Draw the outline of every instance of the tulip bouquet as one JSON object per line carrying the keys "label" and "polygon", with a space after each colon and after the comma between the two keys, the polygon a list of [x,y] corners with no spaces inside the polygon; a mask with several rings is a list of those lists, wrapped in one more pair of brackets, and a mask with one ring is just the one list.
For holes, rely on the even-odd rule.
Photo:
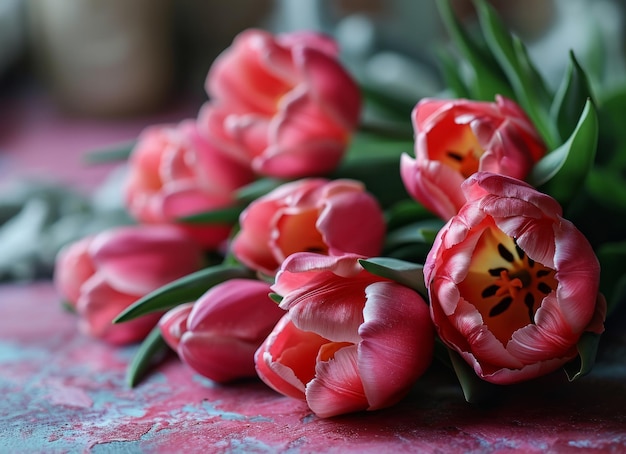
{"label": "tulip bouquet", "polygon": [[[592,92],[592,82],[573,54],[560,87],[550,90],[530,60],[521,41],[507,31],[486,1],[476,1],[481,33],[471,35],[455,17],[447,0],[437,3],[458,52],[441,56],[449,91],[421,100],[401,100],[357,83],[341,63],[335,41],[313,31],[275,35],[259,30],[244,30],[213,64],[205,81],[208,100],[196,117],[174,125],[154,125],[143,132],[129,154],[125,206],[137,223],[105,231],[66,246],[58,255],[55,280],[60,293],[79,317],[82,331],[116,344],[142,341],[127,374],[132,386],[147,372],[156,354],[169,348],[194,371],[220,383],[256,376],[277,392],[305,401],[319,418],[387,407],[401,400],[437,357],[455,371],[468,401],[478,400],[481,384],[506,385],[534,379],[564,368],[571,381],[591,371],[607,313],[626,297],[626,271],[620,266],[626,253],[622,215],[626,208],[624,133],[610,123],[611,97],[604,101]],[[376,115],[364,115],[373,105]]]}

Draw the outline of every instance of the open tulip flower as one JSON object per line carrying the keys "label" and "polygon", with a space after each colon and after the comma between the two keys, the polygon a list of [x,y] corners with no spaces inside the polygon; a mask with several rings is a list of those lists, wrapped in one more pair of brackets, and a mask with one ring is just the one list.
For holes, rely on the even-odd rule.
{"label": "open tulip flower", "polygon": [[174,280],[198,270],[202,264],[202,255],[198,245],[181,230],[173,226],[162,225],[158,226],[132,226],[115,228],[82,239],[63,248],[57,256],[54,279],[57,290],[75,310],[80,318],[79,327],[86,334],[116,344],[123,344],[142,340],[157,323],[161,314],[149,314],[122,324],[112,324],[113,320],[124,310],[141,297]]}
{"label": "open tulip flower", "polygon": [[181,305],[167,312],[159,322],[160,329],[164,339],[178,354],[181,360],[197,372],[217,382],[223,383],[242,378],[255,377],[254,353],[284,313],[269,297],[270,285],[262,281],[247,279],[232,279],[217,285],[209,290],[196,302]]}
{"label": "open tulip flower", "polygon": [[198,121],[201,128],[218,146],[248,165],[256,172],[262,175],[289,179],[325,174],[334,169],[341,160],[360,117],[361,99],[359,88],[338,60],[338,49],[335,42],[326,36],[312,32],[301,32],[275,36],[263,30],[246,30],[236,37],[231,47],[227,49],[216,59],[207,76],[206,89],[210,99],[201,110]]}
{"label": "open tulip flower", "polygon": [[323,418],[361,410],[374,410],[390,406],[398,402],[427,368],[433,358],[434,332],[427,305],[421,296],[413,290],[365,271],[358,262],[359,257],[354,255],[334,257],[311,253],[299,253],[286,258],[271,289],[283,297],[280,306],[288,311],[256,353],[255,358],[258,374],[265,383],[284,395],[304,399],[315,414]]}
{"label": "open tulip flower", "polygon": [[574,225],[562,217],[561,207],[554,199],[515,179],[482,171],[469,178],[462,186],[468,202],[440,231],[425,263],[424,272],[431,300],[431,314],[441,339],[451,348],[457,351],[481,378],[493,383],[506,384],[522,381],[552,372],[577,356],[577,343],[584,332],[602,333],[607,302],[599,292],[599,263],[588,241]]}
{"label": "open tulip flower", "polygon": [[465,202],[461,184],[466,178],[479,171],[485,171],[506,175],[523,180],[545,152],[545,146],[533,125],[521,108],[515,102],[498,95],[495,103],[458,99],[452,100],[427,98],[420,101],[412,111],[412,121],[415,134],[415,160],[404,153],[401,159],[401,175],[404,185],[411,196],[445,221],[454,216]]}
{"label": "open tulip flower", "polygon": [[240,220],[241,229],[232,242],[232,251],[241,262],[253,269],[273,276],[285,258],[296,252],[315,252],[332,255],[340,255],[347,252],[373,257],[380,253],[384,241],[385,223],[383,213],[376,199],[366,191],[362,183],[354,180],[328,180],[319,178],[299,180],[285,184],[251,203],[241,215]]}
{"label": "open tulip flower", "polygon": [[[150,224],[174,223],[183,217],[230,206],[234,203],[234,191],[253,180],[253,174],[249,169],[221,152],[198,134],[195,121],[187,120],[175,125],[155,125],[144,130],[131,154],[129,162],[129,170],[125,192],[126,203],[129,213],[140,222]],[[208,225],[196,226],[188,224],[183,227],[206,249],[216,249],[228,236],[232,225]]]}

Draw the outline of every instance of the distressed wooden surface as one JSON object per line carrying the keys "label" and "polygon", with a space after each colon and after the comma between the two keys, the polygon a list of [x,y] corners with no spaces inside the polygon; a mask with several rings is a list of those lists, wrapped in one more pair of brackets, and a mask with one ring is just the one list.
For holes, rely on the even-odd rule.
{"label": "distressed wooden surface", "polygon": [[470,452],[475,453],[532,452],[626,452],[626,364],[622,353],[613,349],[590,375],[569,385],[560,373],[535,383],[507,388],[489,406],[473,406],[466,403],[458,386],[451,375],[435,368],[417,384],[408,397],[395,407],[377,412],[367,412],[326,420],[315,417],[302,402],[278,395],[256,380],[221,387],[192,372],[174,357],[167,359],[156,372],[134,389],[129,389],[124,381],[125,369],[137,347],[112,347],[77,333],[74,315],[62,311],[51,283],[44,282],[31,285],[0,285],[0,396],[0,452],[112,452],[156,452],[293,453]]}

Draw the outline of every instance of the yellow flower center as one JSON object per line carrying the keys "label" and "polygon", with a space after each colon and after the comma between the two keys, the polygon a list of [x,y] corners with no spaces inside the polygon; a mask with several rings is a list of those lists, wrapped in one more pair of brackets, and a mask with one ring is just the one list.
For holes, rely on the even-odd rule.
{"label": "yellow flower center", "polygon": [[508,236],[496,227],[484,231],[472,256],[467,277],[459,285],[461,296],[477,308],[490,331],[505,345],[516,330],[534,322],[534,316],[545,296],[555,290],[558,282],[555,277],[556,271],[533,260],[517,245],[515,239]]}
{"label": "yellow flower center", "polygon": [[455,140],[448,143],[439,159],[446,165],[461,173],[465,179],[478,171],[480,158],[484,152],[477,139],[468,125],[464,130],[462,134],[458,134]]}

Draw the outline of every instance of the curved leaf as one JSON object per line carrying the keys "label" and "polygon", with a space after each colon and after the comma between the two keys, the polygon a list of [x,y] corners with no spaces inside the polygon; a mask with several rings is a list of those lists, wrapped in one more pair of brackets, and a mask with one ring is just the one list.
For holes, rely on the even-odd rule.
{"label": "curved leaf", "polygon": [[452,57],[451,53],[442,49],[437,52],[438,63],[444,79],[446,88],[451,91],[456,98],[470,98],[472,97],[470,89],[461,74],[458,62]]}
{"label": "curved leaf", "polygon": [[156,363],[158,363],[165,353],[170,349],[162,337],[159,327],[157,326],[151,331],[141,344],[126,371],[126,383],[132,388],[144,377],[146,372]]}
{"label": "curved leaf", "polygon": [[277,179],[268,177],[266,178],[261,178],[253,182],[238,189],[235,194],[236,200],[240,202],[249,203],[270,192],[288,181],[286,180]]}
{"label": "curved leaf", "polygon": [[570,61],[562,82],[556,93],[551,107],[550,114],[552,119],[556,124],[561,138],[564,139],[570,135],[575,128],[582,112],[588,99],[594,100],[588,78],[585,72],[579,64],[573,52],[570,50]]}
{"label": "curved leaf", "polygon": [[389,232],[390,231],[407,224],[422,220],[435,219],[431,211],[425,208],[424,206],[412,199],[404,199],[389,207],[385,212],[385,216]]}
{"label": "curved leaf", "polygon": [[237,278],[254,278],[254,273],[250,270],[241,266],[231,265],[216,265],[196,272],[169,283],[141,298],[116,317],[113,322],[118,323],[133,319],[151,312],[167,310],[184,303],[196,300],[213,286],[230,279]]}
{"label": "curved leaf", "polygon": [[470,36],[456,17],[454,13],[449,0],[437,0],[437,4],[441,17],[446,28],[454,43],[461,53],[469,63],[475,75],[475,79],[472,88],[472,98],[481,100],[492,101],[497,93],[507,97],[513,97],[513,93],[511,87],[497,62],[489,52],[484,47],[483,42],[478,42]]}
{"label": "curved leaf", "polygon": [[377,258],[362,259],[358,261],[364,269],[369,272],[378,276],[395,281],[416,291],[422,295],[422,297],[427,298],[428,293],[424,282],[423,269],[422,265],[397,259],[386,257],[375,257]]}
{"label": "curved leaf", "polygon": [[481,379],[470,366],[463,359],[457,352],[447,348],[451,363],[462,389],[465,398],[468,403],[475,404],[480,404],[492,401],[498,397],[499,392],[502,388],[498,385],[490,383]]}
{"label": "curved leaf", "polygon": [[536,164],[528,178],[528,182],[537,187],[542,186],[544,191],[551,195],[563,204],[567,204],[582,186],[593,164],[597,147],[598,133],[598,124],[596,112],[592,102],[588,99],[575,130],[566,142],[558,148],[547,155]]}
{"label": "curved leaf", "polygon": [[579,357],[573,361],[565,365],[564,369],[568,377],[568,381],[573,381],[589,373],[594,366],[598,347],[601,335],[590,332],[584,332],[578,342],[577,347],[579,353]]}
{"label": "curved leaf", "polygon": [[558,144],[558,135],[555,124],[551,120],[548,111],[552,98],[543,79],[528,56],[525,46],[520,39],[512,35],[499,18],[491,5],[484,0],[474,0],[477,10],[480,23],[485,39],[495,58],[499,63],[513,89],[516,99],[531,119],[550,149]]}
{"label": "curved leaf", "polygon": [[179,218],[177,221],[187,224],[225,224],[230,225],[238,222],[240,213],[244,210],[245,206],[239,205],[220,209],[218,209]]}

